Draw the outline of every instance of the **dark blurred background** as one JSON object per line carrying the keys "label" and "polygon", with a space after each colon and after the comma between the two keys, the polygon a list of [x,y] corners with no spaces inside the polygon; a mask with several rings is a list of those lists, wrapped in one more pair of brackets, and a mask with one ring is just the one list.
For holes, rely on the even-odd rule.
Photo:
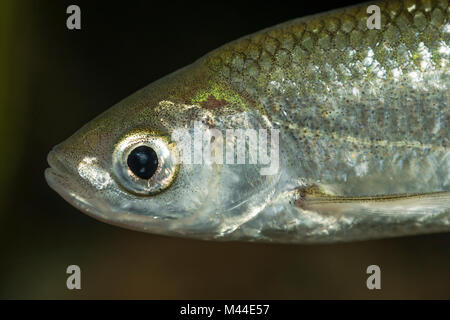
{"label": "dark blurred background", "polygon": [[[126,230],[99,222],[77,211],[47,186],[43,175],[47,152],[85,123],[123,98],[157,79],[190,63],[215,48],[239,37],[290,19],[348,5],[359,1],[336,1],[331,5],[321,1],[297,2],[293,5],[276,1],[242,2],[107,1],[87,1],[1,0],[0,6],[0,298],[49,299],[110,298],[169,299],[212,299],[216,298],[293,299],[325,298],[330,299],[431,298],[450,299],[450,233],[333,245],[290,245],[206,242],[157,236]],[[72,264],[80,265],[82,272],[82,290],[69,291],[66,287],[66,267]],[[71,3],[81,6],[82,30],[70,32],[66,27],[66,9]],[[382,290],[371,291],[366,288],[366,267],[374,263],[381,267]]]}

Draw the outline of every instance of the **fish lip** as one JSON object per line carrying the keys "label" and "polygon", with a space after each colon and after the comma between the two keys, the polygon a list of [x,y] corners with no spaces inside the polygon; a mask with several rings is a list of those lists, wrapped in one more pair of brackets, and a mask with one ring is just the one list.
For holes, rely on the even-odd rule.
{"label": "fish lip", "polygon": [[65,200],[81,211],[91,216],[98,216],[102,217],[103,215],[98,209],[87,200],[74,192],[75,188],[74,183],[70,177],[74,172],[67,165],[58,155],[58,154],[54,147],[47,156],[47,161],[50,167],[45,169],[44,173],[47,184]]}
{"label": "fish lip", "polygon": [[[75,168],[71,167],[69,163],[58,155],[57,146],[51,150],[47,156],[47,161],[50,167],[45,169],[44,174],[47,184],[65,200],[70,204],[82,212],[96,219],[106,223],[116,225],[130,229],[139,230],[139,228],[135,228],[131,226],[126,226],[121,223],[120,220],[116,221],[112,220],[106,213],[92,203],[92,199],[88,199],[77,191],[86,192],[82,187],[77,179],[81,179],[78,174]],[[174,220],[174,217],[158,216],[154,215],[153,217],[166,221]]]}
{"label": "fish lip", "polygon": [[47,169],[55,169],[60,168],[60,169],[64,167],[62,162],[61,162],[57,156],[57,151],[56,153],[55,148],[54,148],[48,153],[47,158],[47,163],[49,164],[50,168]]}
{"label": "fish lip", "polygon": [[[48,162],[50,166],[49,168],[45,169],[44,175],[49,186],[71,205],[85,214],[99,221],[112,225],[131,230],[143,231],[141,227],[131,224],[125,224],[119,220],[112,220],[100,210],[89,202],[89,201],[75,193],[74,183],[69,179],[70,175],[70,170],[64,164],[57,156],[54,151],[51,151],[48,156]],[[154,227],[144,231],[159,234],[169,234],[166,232],[162,232],[160,227],[155,224]],[[175,231],[173,234],[178,235]]]}
{"label": "fish lip", "polygon": [[[58,154],[58,151],[52,149],[47,156],[47,161],[50,167],[45,169],[44,173],[47,184],[67,202],[85,214],[99,221],[112,225],[131,230],[142,231],[142,228],[134,224],[126,223],[120,219],[112,219],[103,211],[77,192],[75,190],[84,190],[80,186],[77,180],[78,174],[75,169],[70,167],[67,162],[62,159]],[[156,221],[152,221],[153,226],[143,231],[158,234],[171,234],[166,229],[161,227]],[[175,220],[175,218],[161,217],[155,217],[153,218],[158,218],[159,223]],[[178,235],[180,234],[174,231],[173,230],[172,235]]]}

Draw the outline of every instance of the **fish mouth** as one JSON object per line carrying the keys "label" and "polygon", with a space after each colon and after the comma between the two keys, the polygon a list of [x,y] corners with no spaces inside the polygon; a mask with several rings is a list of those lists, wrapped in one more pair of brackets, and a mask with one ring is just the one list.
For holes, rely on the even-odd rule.
{"label": "fish mouth", "polygon": [[[48,185],[70,204],[85,214],[99,221],[131,230],[142,231],[143,218],[148,218],[147,214],[143,216],[135,214],[131,215],[128,212],[114,211],[114,215],[108,214],[112,212],[107,204],[98,199],[92,198],[93,191],[84,181],[79,175],[76,166],[72,167],[72,163],[64,159],[57,150],[53,149],[47,156],[47,161],[50,167],[45,170],[44,174]],[[157,234],[169,234],[178,235],[181,233],[175,230],[171,231],[166,228],[167,223],[177,219],[174,217],[151,215],[151,223],[145,225],[145,232]]]}
{"label": "fish mouth", "polygon": [[78,190],[83,190],[76,180],[76,173],[68,166],[66,162],[59,157],[57,152],[53,149],[49,153],[47,157],[47,161],[50,167],[45,170],[44,174],[48,185],[62,197],[66,201],[81,211],[91,216],[98,218],[104,216],[93,204],[80,194],[75,191]]}
{"label": "fish mouth", "polygon": [[[93,204],[93,199],[89,195],[90,192],[83,184],[76,170],[71,168],[69,163],[57,155],[59,153],[53,149],[49,153],[47,157],[47,161],[50,166],[49,168],[45,169],[44,175],[48,185],[70,204],[82,212],[91,217],[102,222],[114,225],[133,230],[141,230],[138,226],[124,224],[124,222],[120,219],[121,215],[117,215],[117,219],[108,218],[107,213],[108,211],[106,207],[100,203],[96,205]],[[83,194],[87,194],[87,196],[83,196]]]}

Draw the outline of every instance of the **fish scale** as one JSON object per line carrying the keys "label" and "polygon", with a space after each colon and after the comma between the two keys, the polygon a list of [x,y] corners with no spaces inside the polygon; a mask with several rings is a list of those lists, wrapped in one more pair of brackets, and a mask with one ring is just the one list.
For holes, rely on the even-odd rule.
{"label": "fish scale", "polygon": [[[215,51],[205,58],[206,62],[218,75],[220,79],[255,103],[281,131],[281,135],[291,148],[291,157],[296,158],[297,169],[293,169],[299,176],[308,177],[311,182],[334,183],[346,183],[350,177],[364,179],[358,185],[361,194],[379,194],[385,191],[385,178],[370,186],[370,190],[359,186],[378,174],[389,170],[397,177],[398,187],[392,186],[391,192],[417,192],[445,190],[449,188],[448,169],[448,138],[449,116],[448,66],[450,25],[448,1],[391,1],[376,4],[381,8],[381,30],[367,28],[367,4],[355,6],[339,13],[333,12],[295,20],[240,39]],[[428,183],[416,183],[424,180],[423,170],[430,162],[439,163],[431,178],[427,178]],[[416,175],[416,179],[407,184],[402,177]],[[414,152],[418,155],[412,161],[409,155]],[[356,187],[346,190],[354,194]],[[345,158],[352,158],[345,167]]]}

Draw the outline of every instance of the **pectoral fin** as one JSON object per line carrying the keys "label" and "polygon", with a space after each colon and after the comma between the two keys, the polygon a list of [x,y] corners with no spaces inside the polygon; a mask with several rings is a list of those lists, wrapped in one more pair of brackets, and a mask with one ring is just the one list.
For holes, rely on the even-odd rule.
{"label": "pectoral fin", "polygon": [[299,199],[295,201],[295,205],[302,209],[319,213],[325,215],[340,215],[352,213],[360,213],[384,215],[428,214],[437,214],[446,212],[450,212],[450,191],[430,193],[415,194],[381,195],[377,196],[347,197],[338,196],[328,193],[321,187],[314,186],[309,188],[303,188],[299,190]]}

